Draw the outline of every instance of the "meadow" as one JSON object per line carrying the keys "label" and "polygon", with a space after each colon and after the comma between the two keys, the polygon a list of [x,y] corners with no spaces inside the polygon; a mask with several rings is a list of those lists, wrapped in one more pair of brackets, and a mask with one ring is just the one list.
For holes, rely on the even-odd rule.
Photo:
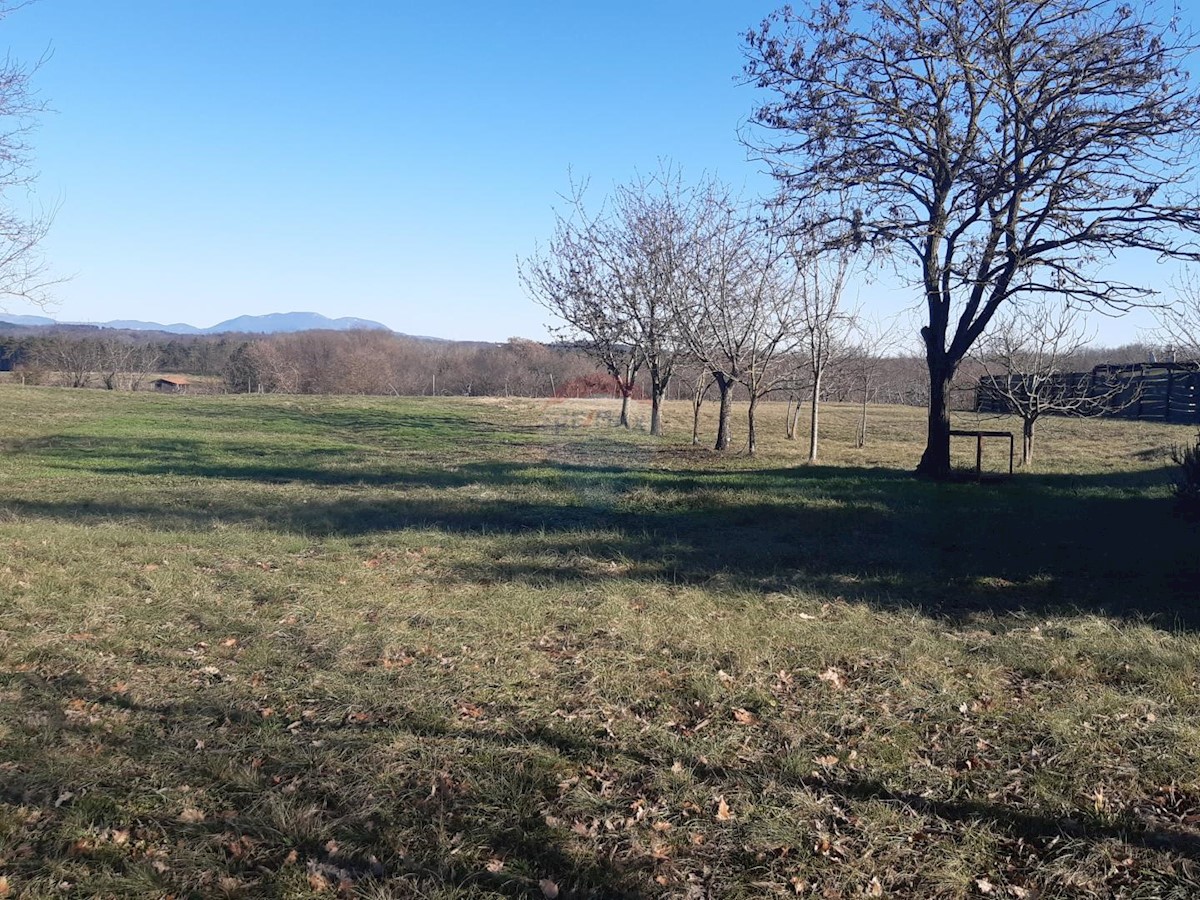
{"label": "meadow", "polygon": [[[1172,516],[1170,449],[1195,429],[1130,422],[1050,420],[1041,427],[1037,466],[1008,480],[935,484],[911,477],[922,445],[922,410],[872,407],[866,447],[853,447],[856,407],[826,406],[822,465],[804,465],[806,440],[785,441],[782,405],[767,404],[758,456],[690,447],[690,410],[669,406],[667,439],[615,428],[616,405],[601,401],[159,396],[0,386],[0,897],[725,898],[1191,898],[1200,895],[1200,527]],[[963,427],[1015,427],[963,415]]]}

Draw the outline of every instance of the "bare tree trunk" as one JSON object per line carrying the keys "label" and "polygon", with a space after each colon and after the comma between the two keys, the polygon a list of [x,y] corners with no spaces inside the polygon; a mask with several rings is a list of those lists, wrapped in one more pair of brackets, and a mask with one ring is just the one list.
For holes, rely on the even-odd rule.
{"label": "bare tree trunk", "polygon": [[751,391],[749,400],[748,423],[748,455],[754,456],[756,449],[756,435],[755,418],[756,408],[759,398],[757,392]]}
{"label": "bare tree trunk", "polygon": [[799,397],[796,397],[796,403],[791,414],[791,419],[788,427],[790,432],[789,437],[794,440],[797,432],[799,418],[802,407]]}
{"label": "bare tree trunk", "polygon": [[630,425],[628,412],[630,395],[630,390],[622,386],[621,406],[618,425],[628,429]]}
{"label": "bare tree trunk", "polygon": [[624,378],[618,377],[616,378],[622,397],[622,401],[618,425],[627,429],[631,428],[629,418],[629,401],[635,386],[634,381],[634,365],[632,361],[627,364]]}
{"label": "bare tree trunk", "polygon": [[1022,436],[1022,451],[1021,464],[1023,467],[1031,465],[1033,460],[1033,447],[1036,419],[1032,418],[1027,418],[1023,421]]}
{"label": "bare tree trunk", "polygon": [[929,359],[930,391],[927,426],[927,443],[916,473],[936,478],[947,478],[951,473],[950,448],[950,419],[949,406],[950,386],[954,373],[954,366],[943,360]]}
{"label": "bare tree trunk", "polygon": [[856,444],[857,448],[861,449],[865,446],[865,442],[867,430],[867,418],[868,394],[866,386],[864,386],[860,420],[857,431],[856,438]]}
{"label": "bare tree trunk", "polygon": [[692,398],[693,412],[692,445],[696,447],[699,443],[700,414],[703,403],[713,382],[712,377],[709,373],[705,372],[698,376],[693,385],[693,394]]}
{"label": "bare tree trunk", "polygon": [[819,369],[813,372],[813,381],[811,397],[810,428],[809,452],[808,461],[812,463],[818,462],[819,409],[821,382],[823,373]]}
{"label": "bare tree trunk", "polygon": [[651,412],[650,435],[661,436],[663,432],[662,413],[662,404],[666,398],[671,376],[668,372],[664,378],[657,365],[651,365],[650,369],[651,389]]}
{"label": "bare tree trunk", "polygon": [[663,392],[655,391],[652,395],[650,434],[654,436],[661,436],[663,432],[661,412],[661,408],[663,399]]}
{"label": "bare tree trunk", "polygon": [[789,440],[795,440],[795,421],[792,414],[793,402],[793,397],[789,394],[787,405],[787,409],[785,413],[785,424],[786,438]]}
{"label": "bare tree trunk", "polygon": [[732,391],[734,380],[722,374],[714,373],[714,378],[718,386],[719,394],[718,430],[714,448],[719,451],[727,451],[731,443],[730,421],[731,413]]}

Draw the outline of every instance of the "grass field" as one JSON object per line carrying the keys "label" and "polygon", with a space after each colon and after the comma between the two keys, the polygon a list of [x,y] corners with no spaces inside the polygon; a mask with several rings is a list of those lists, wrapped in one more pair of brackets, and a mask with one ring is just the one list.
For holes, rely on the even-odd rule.
{"label": "grass field", "polygon": [[0,386],[0,897],[637,897],[1192,898],[1200,895],[1200,529],[1171,517],[1169,448],[1193,437],[1191,429],[1132,423],[1051,420],[1039,438],[1039,467],[1002,483],[929,484],[909,477],[921,446],[921,410],[874,408],[866,448],[851,447],[856,409],[828,407],[824,465],[803,466],[804,441],[783,441],[783,408],[768,405],[761,454],[722,456],[686,445],[687,409],[669,407],[666,441],[614,429],[615,406],[583,402],[251,397],[174,397]]}

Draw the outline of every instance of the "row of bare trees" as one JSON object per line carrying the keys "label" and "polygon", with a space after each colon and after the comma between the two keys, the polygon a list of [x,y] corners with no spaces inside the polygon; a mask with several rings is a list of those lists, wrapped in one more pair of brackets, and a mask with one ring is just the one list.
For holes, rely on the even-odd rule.
{"label": "row of bare trees", "polygon": [[[697,440],[700,408],[711,387],[716,389],[719,408],[715,449],[726,450],[732,445],[731,411],[735,388],[740,387],[748,400],[747,449],[752,455],[757,448],[756,410],[763,397],[782,391],[794,398],[807,390],[811,410],[810,459],[817,459],[818,411],[824,372],[848,347],[856,318],[843,307],[842,292],[851,258],[848,252],[813,253],[803,241],[767,220],[764,209],[742,201],[715,178],[686,183],[677,168],[664,164],[655,175],[618,185],[599,207],[588,206],[584,186],[573,186],[565,211],[558,213],[550,242],[520,262],[519,275],[528,294],[556,317],[560,338],[588,352],[607,370],[625,399],[619,422],[628,427],[627,403],[640,372],[647,372],[652,405],[651,433],[663,433],[662,404],[672,378],[686,367],[693,390],[693,441]],[[789,417],[789,437],[796,432]]]}
{"label": "row of bare trees", "polygon": [[[605,209],[590,214],[575,191],[548,247],[524,261],[520,273],[530,295],[545,306],[626,385],[640,366],[656,364],[655,407],[671,370],[660,361],[687,352],[712,376],[722,400],[717,447],[728,447],[728,389],[739,382],[751,395],[750,450],[754,445],[753,409],[758,396],[787,374],[765,374],[761,362],[799,357],[808,274],[852,248],[894,264],[922,296],[926,322],[920,330],[928,378],[927,441],[917,472],[940,478],[950,475],[950,412],[955,378],[972,357],[1050,368],[1075,339],[1067,309],[1084,307],[1121,312],[1152,299],[1153,292],[1103,268],[1120,251],[1144,251],[1156,257],[1200,263],[1200,92],[1189,82],[1188,67],[1198,47],[1195,35],[1159,7],[1106,0],[841,0],[780,9],[745,34],[746,79],[763,92],[743,138],[776,178],[778,193],[767,213],[750,214],[713,180],[686,188],[675,173],[618,189]],[[1195,345],[1200,322],[1186,306],[1165,318],[1179,341]],[[815,443],[820,370],[809,372]],[[1041,360],[1004,343],[1042,341]],[[1033,452],[1030,410],[1025,453]],[[696,382],[696,404],[708,385]],[[785,230],[762,224],[783,219]]]}
{"label": "row of bare trees", "polygon": [[111,336],[89,338],[61,336],[40,341],[36,351],[24,367],[24,376],[39,380],[42,372],[54,372],[71,387],[86,387],[97,384],[108,390],[138,390],[159,366],[161,354],[158,348],[151,343]]}

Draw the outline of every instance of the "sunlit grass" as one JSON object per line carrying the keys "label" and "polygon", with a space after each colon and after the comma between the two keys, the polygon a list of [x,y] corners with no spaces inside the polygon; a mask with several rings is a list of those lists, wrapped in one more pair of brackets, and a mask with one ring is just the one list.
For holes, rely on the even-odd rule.
{"label": "sunlit grass", "polygon": [[670,407],[667,441],[613,428],[615,404],[583,402],[124,396],[100,392],[3,388],[0,404],[8,413],[0,471],[0,869],[11,895],[190,896],[538,897],[556,886],[563,896],[626,897],[1193,897],[1200,889],[1195,868],[1200,842],[1200,643],[1193,634],[1199,574],[1195,528],[1171,517],[1169,447],[1191,433],[1171,426],[1056,420],[1044,424],[1036,469],[1005,482],[937,485],[910,478],[921,444],[921,410],[873,407],[866,448],[852,446],[857,409],[830,406],[821,467],[803,466],[806,444],[783,439],[782,408],[770,404],[757,458],[690,448],[686,407]]}

